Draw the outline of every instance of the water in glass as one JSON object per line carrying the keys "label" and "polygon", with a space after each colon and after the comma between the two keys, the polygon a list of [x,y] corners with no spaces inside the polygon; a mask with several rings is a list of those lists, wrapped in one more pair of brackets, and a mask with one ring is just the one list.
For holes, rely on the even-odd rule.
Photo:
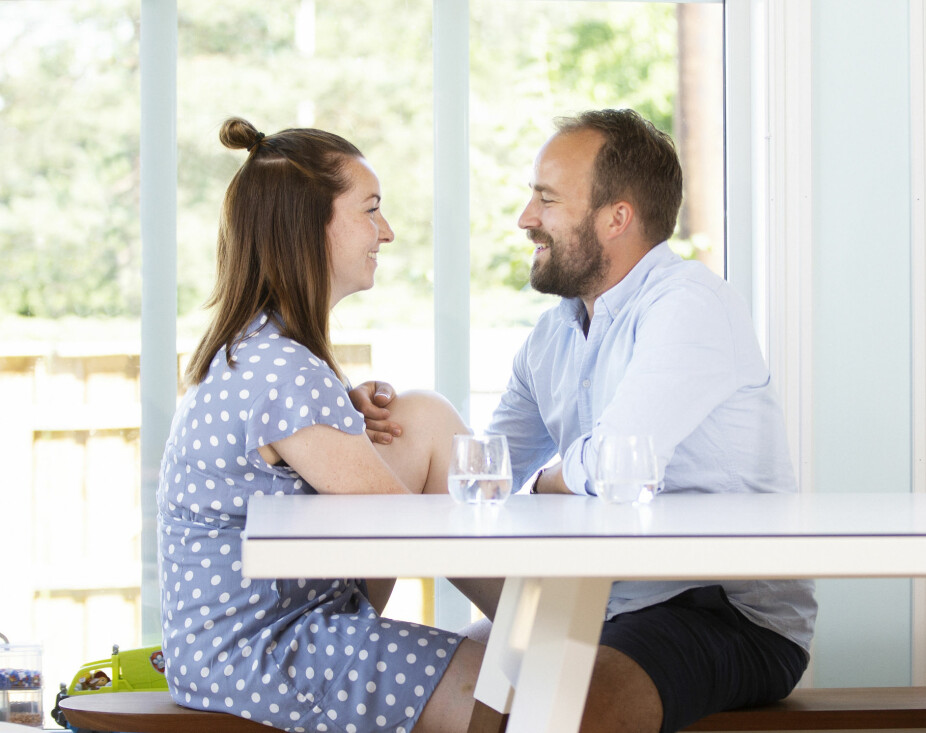
{"label": "water in glass", "polygon": [[652,439],[648,436],[621,435],[606,433],[597,438],[596,443],[597,451],[591,478],[594,490],[601,499],[608,503],[647,503],[651,501],[656,492],[658,481],[658,465]]}
{"label": "water in glass", "polygon": [[461,503],[480,504],[499,504],[504,502],[511,493],[512,481],[510,458],[506,438],[502,436],[484,436],[456,435],[453,440],[452,452],[448,476],[448,490],[452,498]]}

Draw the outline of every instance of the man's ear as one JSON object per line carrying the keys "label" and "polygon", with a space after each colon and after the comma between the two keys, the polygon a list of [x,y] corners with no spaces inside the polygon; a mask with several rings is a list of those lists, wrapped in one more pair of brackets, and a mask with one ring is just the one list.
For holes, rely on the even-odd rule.
{"label": "man's ear", "polygon": [[623,235],[635,220],[635,211],[632,205],[628,202],[623,200],[619,200],[605,207],[606,218],[605,223],[608,237],[614,238]]}

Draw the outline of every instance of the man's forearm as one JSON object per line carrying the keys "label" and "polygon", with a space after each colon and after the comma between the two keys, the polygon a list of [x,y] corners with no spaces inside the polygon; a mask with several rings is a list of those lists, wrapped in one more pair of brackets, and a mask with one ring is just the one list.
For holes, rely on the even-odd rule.
{"label": "man's forearm", "polygon": [[572,493],[563,479],[562,472],[562,464],[558,463],[553,466],[543,469],[540,474],[535,484],[535,493],[563,493],[568,494]]}

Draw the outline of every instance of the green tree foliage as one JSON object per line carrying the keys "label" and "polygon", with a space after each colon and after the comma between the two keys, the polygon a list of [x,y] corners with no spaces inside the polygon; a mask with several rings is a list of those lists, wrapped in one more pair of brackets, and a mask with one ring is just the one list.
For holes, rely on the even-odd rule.
{"label": "green tree foliage", "polygon": [[[243,116],[267,133],[291,126],[312,125],[336,131],[356,143],[377,169],[385,192],[384,210],[397,236],[380,259],[376,299],[362,326],[393,316],[401,301],[416,309],[428,308],[432,281],[433,94],[430,2],[402,0],[280,0],[262,4],[239,0],[180,0],[179,14],[178,117],[178,281],[180,315],[196,312],[211,288],[217,221],[224,189],[245,155],[222,148],[216,134],[226,116]],[[140,312],[139,150],[139,0],[82,0],[58,3],[0,3],[0,211],[0,311],[33,317],[136,315]],[[470,128],[471,132],[471,255],[474,290],[525,288],[531,249],[515,223],[524,202],[533,154],[552,130],[552,116],[600,106],[633,106],[671,132],[675,81],[674,11],[670,5],[608,3],[471,0]]]}
{"label": "green tree foliage", "polygon": [[0,3],[2,62],[0,66],[0,189],[0,306],[5,312],[42,316],[114,314],[138,311],[140,295],[138,229],[138,17],[113,3],[75,3],[61,23],[49,22],[46,14],[61,12],[56,5]]}

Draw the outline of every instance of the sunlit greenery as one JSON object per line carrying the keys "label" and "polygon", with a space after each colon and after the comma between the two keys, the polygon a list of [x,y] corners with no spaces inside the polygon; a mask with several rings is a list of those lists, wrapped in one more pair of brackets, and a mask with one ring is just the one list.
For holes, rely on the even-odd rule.
{"label": "sunlit greenery", "polygon": [[[244,155],[222,149],[216,135],[224,117],[242,115],[267,133],[289,126],[312,125],[337,131],[360,146],[377,170],[385,191],[384,209],[398,237],[383,253],[375,291],[344,303],[342,319],[356,327],[429,322],[432,285],[433,96],[431,62],[431,3],[423,0],[276,0],[272,3],[231,0],[180,0],[178,91],[178,304],[181,317],[195,317],[211,286],[217,214],[224,189]],[[0,258],[0,313],[36,318],[137,316],[140,311],[139,152],[139,0],[90,0],[38,4],[24,1],[0,3]],[[470,134],[472,167],[470,193],[473,298],[526,288],[530,248],[516,224],[533,155],[552,130],[551,117],[595,106],[633,106],[671,132],[676,83],[674,7],[664,4],[471,0]],[[503,323],[530,323],[540,299],[524,294],[524,310],[473,307],[474,318]]]}

